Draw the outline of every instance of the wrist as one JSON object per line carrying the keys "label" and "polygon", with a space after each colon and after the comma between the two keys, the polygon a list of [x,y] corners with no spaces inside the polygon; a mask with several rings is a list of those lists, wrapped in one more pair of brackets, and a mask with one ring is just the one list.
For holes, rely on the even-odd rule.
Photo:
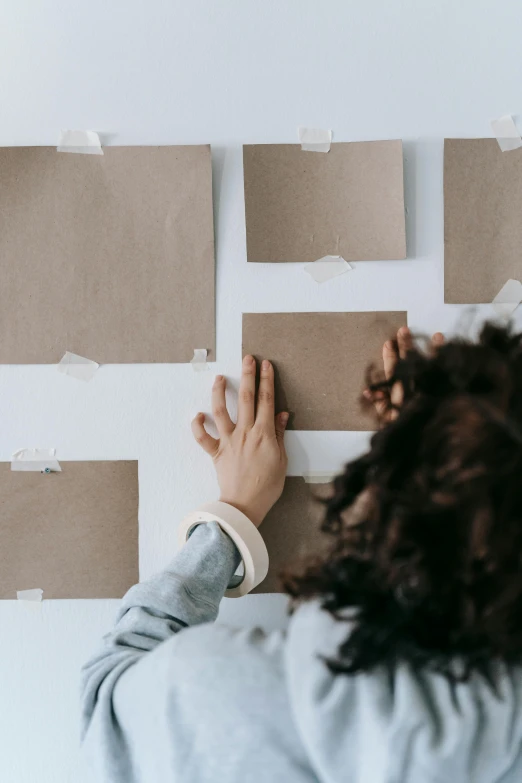
{"label": "wrist", "polygon": [[247,515],[235,506],[225,500],[207,503],[183,519],[177,528],[178,540],[180,549],[185,546],[188,532],[195,526],[201,523],[216,523],[223,533],[227,535],[235,546],[244,565],[244,576],[239,584],[228,588],[225,594],[228,597],[239,597],[249,592],[264,579],[268,570],[268,552],[260,534]]}
{"label": "wrist", "polygon": [[227,504],[237,509],[242,513],[258,528],[261,524],[264,518],[264,514],[262,514],[253,507],[236,500],[228,499],[227,495],[220,495],[219,501]]}

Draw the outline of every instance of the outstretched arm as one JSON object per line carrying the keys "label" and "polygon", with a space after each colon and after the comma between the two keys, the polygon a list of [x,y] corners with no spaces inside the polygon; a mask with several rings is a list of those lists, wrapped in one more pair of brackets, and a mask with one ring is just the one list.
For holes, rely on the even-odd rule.
{"label": "outstretched arm", "polygon": [[[126,671],[175,634],[189,626],[214,621],[217,615],[219,604],[239,562],[239,556],[236,547],[216,522],[197,527],[182,550],[176,555],[166,570],[149,580],[132,587],[123,599],[114,628],[104,639],[101,651],[84,666],[82,673],[82,735],[91,732],[101,733],[100,742],[109,735],[113,738],[118,735],[117,718],[113,709],[113,695],[116,684]],[[198,414],[191,425],[196,439],[214,460],[221,492],[220,500],[239,509],[258,527],[283,490],[286,468],[286,456],[283,439],[288,414],[274,415],[274,381],[273,368],[269,362],[262,363],[256,409],[256,363],[253,357],[245,357],[240,385],[237,424],[233,424],[226,408],[224,376],[217,376],[212,393],[212,407],[219,434],[219,440],[213,438],[205,431],[203,414]]]}

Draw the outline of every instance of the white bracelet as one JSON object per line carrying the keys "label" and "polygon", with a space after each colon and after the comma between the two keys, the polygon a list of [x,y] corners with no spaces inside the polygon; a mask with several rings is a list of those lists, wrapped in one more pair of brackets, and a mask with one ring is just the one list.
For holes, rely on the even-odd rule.
{"label": "white bracelet", "polygon": [[222,529],[233,541],[240,553],[244,567],[244,577],[238,586],[228,589],[225,593],[226,597],[240,597],[248,593],[264,580],[268,572],[269,558],[265,543],[255,525],[239,509],[218,500],[204,505],[187,516],[180,524],[178,530],[178,544],[180,549],[186,543],[191,531],[196,525],[216,521]]}

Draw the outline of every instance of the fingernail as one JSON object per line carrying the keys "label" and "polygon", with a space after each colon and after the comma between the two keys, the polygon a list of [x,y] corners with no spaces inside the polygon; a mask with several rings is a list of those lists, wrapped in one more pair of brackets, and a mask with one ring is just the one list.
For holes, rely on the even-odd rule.
{"label": "fingernail", "polygon": [[215,381],[218,382],[219,382],[223,381],[224,377],[223,375],[218,375],[215,377]]}
{"label": "fingernail", "polygon": [[262,369],[264,370],[268,370],[270,367],[270,362],[267,360],[263,360],[262,365]]}
{"label": "fingernail", "polygon": [[285,412],[280,415],[280,420],[283,425],[287,425],[285,424],[287,423],[289,418],[289,414]]}
{"label": "fingernail", "polygon": [[391,341],[387,341],[385,344],[385,348],[388,350],[393,350],[394,348],[393,342]]}
{"label": "fingernail", "polygon": [[249,355],[247,355],[246,357],[245,355],[243,362],[247,365],[251,364],[254,360],[253,356]]}
{"label": "fingernail", "polygon": [[365,389],[363,392],[363,396],[367,399],[371,399],[372,395],[370,389]]}

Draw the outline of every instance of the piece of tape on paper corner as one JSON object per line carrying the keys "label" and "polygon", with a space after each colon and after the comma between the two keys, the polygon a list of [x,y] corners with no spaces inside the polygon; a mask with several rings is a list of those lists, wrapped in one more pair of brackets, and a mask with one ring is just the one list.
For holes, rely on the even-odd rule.
{"label": "piece of tape on paper corner", "polygon": [[61,467],[58,461],[55,457],[56,449],[26,448],[16,451],[11,458],[11,470],[22,472],[61,472]]}
{"label": "piece of tape on paper corner", "polygon": [[194,349],[194,355],[190,362],[192,367],[195,372],[206,371],[209,369],[207,362],[207,349]]}
{"label": "piece of tape on paper corner", "polygon": [[42,602],[43,594],[43,590],[39,588],[32,588],[34,589],[29,589],[17,591],[17,600],[21,601],[34,602]]}
{"label": "piece of tape on paper corner", "polygon": [[514,279],[509,279],[492,301],[492,305],[498,315],[508,317],[514,312],[522,300],[522,283]]}
{"label": "piece of tape on paper corner", "polygon": [[329,255],[315,261],[306,263],[303,268],[305,272],[309,274],[315,282],[320,284],[354,269],[344,258],[338,256]]}
{"label": "piece of tape on paper corner", "polygon": [[67,351],[59,362],[57,366],[58,371],[64,374],[86,382],[90,381],[95,373],[99,368],[99,364],[91,360]]}
{"label": "piece of tape on paper corner", "polygon": [[62,130],[60,133],[59,142],[57,148],[58,153],[59,152],[98,155],[104,155],[99,136],[95,131],[72,130]]}
{"label": "piece of tape on paper corner", "polygon": [[332,471],[313,471],[307,472],[301,474],[306,484],[326,484],[330,483],[336,477],[336,473]]}
{"label": "piece of tape on paper corner", "polygon": [[508,151],[512,151],[522,147],[522,139],[520,134],[517,129],[513,119],[511,115],[506,115],[496,120],[491,121],[492,132],[496,138],[500,148],[503,152]]}
{"label": "piece of tape on paper corner", "polygon": [[332,131],[324,129],[316,129],[312,128],[298,127],[298,136],[302,151],[309,151],[326,153],[330,151],[332,139]]}

